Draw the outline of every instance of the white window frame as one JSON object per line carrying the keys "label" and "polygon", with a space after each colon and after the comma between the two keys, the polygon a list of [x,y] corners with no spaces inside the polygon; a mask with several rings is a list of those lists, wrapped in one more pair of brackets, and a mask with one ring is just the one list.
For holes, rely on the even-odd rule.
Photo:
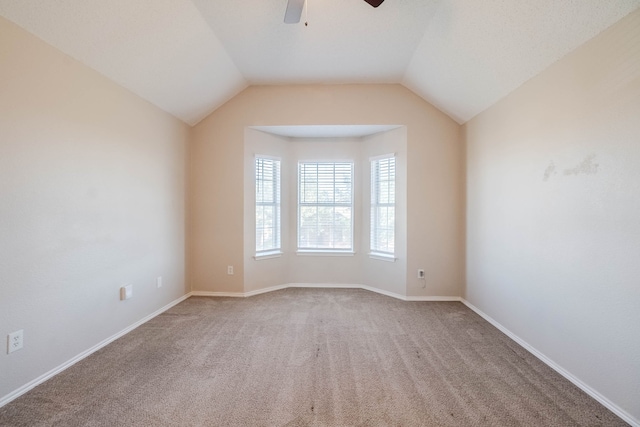
{"label": "white window frame", "polygon": [[[370,182],[371,188],[370,211],[370,248],[369,257],[389,261],[395,261],[396,212],[396,188],[397,164],[395,154],[388,154],[370,158],[371,178]],[[393,160],[393,180],[385,180],[393,184],[393,189],[391,193],[393,201],[380,202],[380,178],[379,174],[381,163]],[[394,219],[392,229],[392,240],[391,245],[383,245],[379,244],[380,222],[380,209],[389,209],[393,209],[393,215]]]}
{"label": "white window frame", "polygon": [[[281,204],[282,196],[282,176],[281,169],[282,163],[280,158],[266,155],[255,155],[254,164],[255,199],[254,214],[255,222],[254,231],[256,240],[255,243],[255,259],[265,259],[282,255],[282,208]],[[258,209],[261,207],[273,207],[274,211],[274,244],[270,247],[259,249]],[[274,182],[273,189],[273,193],[270,201],[259,200],[260,196],[259,184],[267,180],[259,179],[258,165],[260,161],[265,162],[270,162],[273,166],[273,175],[271,180]]]}
{"label": "white window frame", "polygon": [[[355,184],[354,180],[355,174],[355,162],[352,160],[331,160],[327,161],[306,160],[298,162],[298,174],[297,179],[298,191],[297,214],[297,255],[316,255],[339,256],[354,256],[354,213],[355,208],[354,197],[354,190]],[[301,208],[306,206],[327,207],[346,207],[350,208],[350,248],[336,248],[338,247],[325,248],[318,246],[301,246]],[[350,167],[350,200],[348,203],[344,202],[335,202],[331,203],[311,202],[303,201],[303,196],[302,169],[303,165],[326,165],[328,164],[339,165],[344,165],[348,164]],[[334,170],[334,187],[335,185],[335,168]]]}

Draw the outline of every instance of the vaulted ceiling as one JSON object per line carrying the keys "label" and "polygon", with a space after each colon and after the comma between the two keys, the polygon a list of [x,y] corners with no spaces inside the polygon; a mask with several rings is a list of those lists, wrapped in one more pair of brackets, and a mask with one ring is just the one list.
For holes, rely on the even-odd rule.
{"label": "vaulted ceiling", "polygon": [[187,123],[195,124],[246,87],[253,84],[348,83],[401,83],[460,123],[464,123],[573,50],[640,6],[640,0],[388,0],[375,10],[362,0],[308,0],[303,17],[309,24],[283,24],[286,0],[0,0],[0,14],[62,51]]}

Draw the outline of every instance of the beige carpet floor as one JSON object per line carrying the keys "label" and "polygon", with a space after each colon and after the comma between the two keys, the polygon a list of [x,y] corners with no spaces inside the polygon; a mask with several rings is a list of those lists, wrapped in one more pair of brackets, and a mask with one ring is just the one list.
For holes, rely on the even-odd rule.
{"label": "beige carpet floor", "polygon": [[188,299],[0,409],[0,426],[607,426],[617,426],[625,423],[459,302],[405,302],[362,290],[328,289],[289,289],[244,299],[195,297]]}

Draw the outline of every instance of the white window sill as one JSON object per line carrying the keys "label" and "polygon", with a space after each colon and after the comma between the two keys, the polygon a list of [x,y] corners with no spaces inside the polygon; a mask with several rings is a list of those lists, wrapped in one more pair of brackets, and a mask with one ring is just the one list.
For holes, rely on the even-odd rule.
{"label": "white window sill", "polygon": [[350,251],[341,251],[325,250],[327,251],[319,250],[299,250],[295,253],[299,256],[339,256],[337,257],[344,256],[354,256],[356,252]]}
{"label": "white window sill", "polygon": [[398,259],[393,256],[395,255],[381,253],[377,253],[371,252],[373,253],[369,253],[369,257],[373,259],[385,261],[390,262],[394,262]]}
{"label": "white window sill", "polygon": [[276,258],[283,256],[283,252],[279,251],[269,251],[271,252],[267,252],[256,254],[254,257],[255,260],[262,260]]}

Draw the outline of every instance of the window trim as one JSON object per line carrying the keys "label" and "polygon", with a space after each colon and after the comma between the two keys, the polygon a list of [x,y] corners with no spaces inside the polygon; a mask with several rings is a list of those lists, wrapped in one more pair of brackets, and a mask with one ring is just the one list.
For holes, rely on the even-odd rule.
{"label": "window trim", "polygon": [[[355,253],[355,193],[356,161],[352,159],[343,160],[339,159],[325,160],[305,160],[299,159],[297,162],[297,194],[296,237],[296,254],[304,256],[353,256]],[[300,235],[301,196],[301,164],[349,164],[351,167],[351,176],[350,180],[351,192],[350,196],[351,204],[322,203],[308,204],[314,206],[346,206],[350,207],[350,236],[351,248],[327,248],[305,247],[300,247]]]}
{"label": "window trim", "polygon": [[393,255],[385,254],[387,253],[375,252],[369,252],[368,254],[369,258],[383,261],[392,262],[396,262],[398,258]]}
{"label": "window trim", "polygon": [[275,250],[273,251],[267,251],[256,253],[253,258],[256,260],[263,260],[268,259],[277,258],[281,257],[284,253],[280,250]]}
{"label": "window trim", "polygon": [[338,257],[343,256],[347,257],[350,256],[355,256],[356,252],[354,251],[328,249],[330,250],[323,250],[313,249],[311,250],[297,250],[295,255],[302,256],[321,256]]}
{"label": "window trim", "polygon": [[[397,158],[396,153],[391,153],[375,156],[369,158],[370,170],[370,206],[369,213],[370,217],[369,230],[369,258],[393,262],[397,261],[395,248],[396,232],[396,223],[395,216],[397,209],[397,203],[395,195],[397,171]],[[393,235],[393,245],[394,251],[390,252],[374,248],[374,235],[378,228],[377,221],[374,221],[374,211],[380,207],[393,207],[394,212]],[[378,203],[378,195],[376,191],[378,185],[375,176],[375,164],[382,160],[393,159],[394,167],[394,178],[393,182],[394,188],[394,199],[393,204],[389,203],[384,204]]]}
{"label": "window trim", "polygon": [[[254,244],[254,259],[258,260],[278,257],[282,255],[282,167],[282,159],[278,157],[267,155],[255,154],[253,163],[254,189],[254,224],[253,231],[256,238]],[[264,204],[263,206],[273,206],[276,208],[277,238],[277,245],[271,248],[260,250],[257,249],[258,242],[257,239],[257,208],[259,205],[257,187],[258,182],[257,171],[257,162],[259,159],[266,160],[278,163],[277,187],[274,187],[274,192],[279,196],[277,202]]]}

